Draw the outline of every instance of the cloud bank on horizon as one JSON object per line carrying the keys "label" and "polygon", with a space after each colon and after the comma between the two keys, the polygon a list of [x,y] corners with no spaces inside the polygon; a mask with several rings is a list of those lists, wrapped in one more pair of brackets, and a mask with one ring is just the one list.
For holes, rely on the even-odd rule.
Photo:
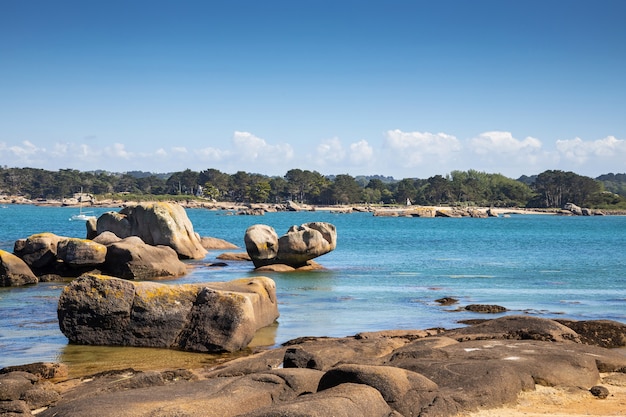
{"label": "cloud bank on horizon", "polygon": [[16,144],[0,143],[0,165],[11,167],[31,167],[53,170],[70,168],[85,171],[103,169],[114,172],[143,171],[158,173],[179,171],[190,169],[198,171],[213,168],[231,174],[237,171],[283,176],[290,168],[314,170],[326,175],[347,173],[351,175],[388,175],[397,178],[427,178],[434,175],[444,175],[454,170],[474,169],[491,173],[499,173],[515,179],[522,175],[534,175],[550,169],[557,169],[594,177],[611,172],[618,173],[626,172],[626,141],[613,136],[587,141],[577,137],[569,140],[557,140],[553,149],[548,149],[539,138],[515,138],[511,132],[501,131],[484,132],[468,139],[460,139],[451,134],[395,130],[385,132],[375,144],[365,140],[347,143],[335,137],[301,148],[289,143],[273,143],[250,132],[235,131],[229,141],[219,141],[223,145],[191,148],[181,145],[151,149],[144,145],[130,146],[120,143],[100,145],[96,139],[86,143],[57,143],[49,147],[37,145],[29,141]]}

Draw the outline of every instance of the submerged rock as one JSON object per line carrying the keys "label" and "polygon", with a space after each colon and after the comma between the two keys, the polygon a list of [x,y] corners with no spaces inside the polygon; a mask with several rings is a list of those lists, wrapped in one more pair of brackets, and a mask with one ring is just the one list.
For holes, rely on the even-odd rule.
{"label": "submerged rock", "polygon": [[491,314],[502,313],[507,311],[507,308],[497,305],[470,304],[465,307],[465,310],[473,312]]}

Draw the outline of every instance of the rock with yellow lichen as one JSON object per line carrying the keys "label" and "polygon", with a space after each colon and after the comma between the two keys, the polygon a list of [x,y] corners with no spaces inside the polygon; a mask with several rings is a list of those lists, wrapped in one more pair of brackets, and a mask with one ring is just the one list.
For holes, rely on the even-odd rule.
{"label": "rock with yellow lichen", "polygon": [[273,323],[279,315],[274,281],[265,277],[248,278],[227,282],[175,285],[170,285],[151,282],[134,282],[101,275],[90,274],[81,276],[65,288],[60,296],[57,311],[61,331],[72,343],[98,345],[114,345],[171,348],[202,352],[231,352],[245,348],[250,342],[257,330]]}
{"label": "rock with yellow lichen", "polygon": [[107,248],[106,246],[87,239],[72,238],[68,238],[58,242],[57,247],[57,258],[72,267],[95,266],[104,263],[107,252]]}
{"label": "rock with yellow lichen", "polygon": [[18,257],[10,253],[0,249],[0,287],[7,286],[18,286],[37,283],[38,279],[32,272],[26,263]]}
{"label": "rock with yellow lichen", "polygon": [[56,263],[57,247],[58,242],[66,238],[52,233],[40,233],[29,236],[25,239],[19,239],[14,244],[14,254],[19,257],[32,269],[41,269],[49,267]]}

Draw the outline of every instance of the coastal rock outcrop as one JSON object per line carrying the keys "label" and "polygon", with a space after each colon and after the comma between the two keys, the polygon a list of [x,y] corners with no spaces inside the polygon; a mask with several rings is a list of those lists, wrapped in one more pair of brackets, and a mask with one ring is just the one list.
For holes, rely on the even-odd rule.
{"label": "coastal rock outcrop", "polygon": [[306,266],[308,261],[330,252],[336,248],[337,240],[337,231],[334,225],[324,222],[312,222],[296,226],[292,226],[287,233],[279,238],[272,227],[265,225],[253,225],[247,229],[244,238],[246,249],[256,268],[278,264],[283,264],[295,268]]}
{"label": "coastal rock outcrop", "polygon": [[278,316],[274,281],[265,277],[235,280],[230,282],[176,285],[170,285],[151,282],[135,282],[99,275],[84,275],[74,281],[63,290],[58,302],[58,316],[60,329],[71,342],[81,344],[138,346],[172,348],[202,352],[216,352],[241,350],[249,344],[257,330],[273,323]]}
{"label": "coastal rock outcrop", "polygon": [[20,239],[15,242],[14,247],[14,254],[19,257],[32,269],[36,270],[52,266],[57,261],[57,246],[60,241],[67,238],[51,233],[40,233],[29,236],[25,239]]}
{"label": "coastal rock outcrop", "polygon": [[33,273],[27,264],[20,258],[4,250],[0,250],[0,287],[19,286],[38,283],[38,278]]}
{"label": "coastal rock outcrop", "polygon": [[72,267],[96,266],[105,262],[107,252],[107,248],[103,245],[88,239],[68,238],[60,241],[57,245],[57,259],[62,261]]}
{"label": "coastal rock outcrop", "polygon": [[150,279],[164,277],[174,277],[181,276],[187,273],[187,266],[180,260],[178,255],[171,247],[146,245],[139,237],[133,236],[123,239],[110,232],[105,232],[97,236],[94,240],[64,237],[49,233],[37,234],[15,242],[15,254],[25,265],[33,276],[57,276],[77,277],[83,273],[96,269],[108,275],[128,279]]}
{"label": "coastal rock outcrop", "polygon": [[146,244],[138,236],[131,236],[109,244],[107,248],[105,261],[103,265],[103,269],[106,273],[120,278],[129,279],[149,279],[161,277],[176,277],[184,275],[187,271],[187,267],[179,258],[177,254],[171,247],[165,246],[154,246]]}
{"label": "coastal rock outcrop", "polygon": [[0,415],[9,417],[16,416],[33,416],[32,411],[53,405],[62,398],[54,388],[52,384],[47,383],[39,376],[28,372],[20,371],[13,371],[0,374]]}
{"label": "coastal rock outcrop", "polygon": [[563,208],[563,210],[565,210],[571,212],[572,214],[582,216],[583,214],[583,209],[575,204],[571,203],[566,203]]}
{"label": "coastal rock outcrop", "polygon": [[97,234],[109,231],[121,238],[132,236],[138,236],[146,243],[154,246],[161,245],[168,246],[175,250],[181,259],[203,259],[208,252],[202,245],[199,237],[194,231],[193,226],[186,213],[184,208],[177,204],[160,202],[158,203],[142,203],[125,207],[117,213],[113,212],[104,213],[97,220]]}
{"label": "coastal rock outcrop", "polygon": [[[521,334],[542,334],[548,329],[563,331],[559,324],[550,320],[534,318],[528,321],[519,320],[484,326],[467,332],[486,336],[486,340],[456,340],[438,330],[426,331],[415,330],[371,332],[343,338],[306,337],[290,341],[284,346],[226,362],[197,372],[198,378],[179,378],[177,383],[166,377],[173,371],[141,372],[125,370],[123,374],[90,378],[88,383],[79,384],[53,406],[39,414],[43,417],[62,416],[69,417],[159,415],[206,416],[210,417],[339,416],[389,417],[394,416],[452,416],[513,403],[522,392],[535,390],[538,386],[561,387],[566,390],[584,392],[591,397],[602,381],[600,373],[624,376],[626,357],[620,352],[567,340],[525,340]],[[514,340],[502,338],[504,326],[508,334],[519,335]],[[111,381],[125,380],[113,390]],[[515,332],[515,323],[524,326]],[[610,395],[610,388],[599,393]]]}

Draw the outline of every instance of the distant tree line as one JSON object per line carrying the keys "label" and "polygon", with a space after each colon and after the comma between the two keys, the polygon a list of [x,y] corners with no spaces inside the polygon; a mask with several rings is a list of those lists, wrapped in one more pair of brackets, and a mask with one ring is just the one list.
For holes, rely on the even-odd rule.
{"label": "distant tree line", "polygon": [[471,206],[559,208],[568,203],[594,208],[626,208],[626,174],[607,174],[595,179],[570,172],[550,170],[531,177],[523,176],[516,180],[497,174],[492,174],[473,170],[452,172],[446,176],[436,175],[426,179],[406,178],[401,180],[380,176],[353,176],[346,174],[325,176],[315,171],[291,169],[283,176],[269,176],[241,171],[229,174],[211,168],[199,172],[188,170],[165,174],[156,174],[139,171],[112,173],[104,171],[84,172],[68,169],[49,171],[41,169],[0,167],[0,194],[23,196],[30,199],[62,199],[81,191],[105,198],[121,194],[148,198],[152,196],[181,196],[242,203],[280,203],[290,200],[303,203],[324,205],[347,204],[401,204]]}

